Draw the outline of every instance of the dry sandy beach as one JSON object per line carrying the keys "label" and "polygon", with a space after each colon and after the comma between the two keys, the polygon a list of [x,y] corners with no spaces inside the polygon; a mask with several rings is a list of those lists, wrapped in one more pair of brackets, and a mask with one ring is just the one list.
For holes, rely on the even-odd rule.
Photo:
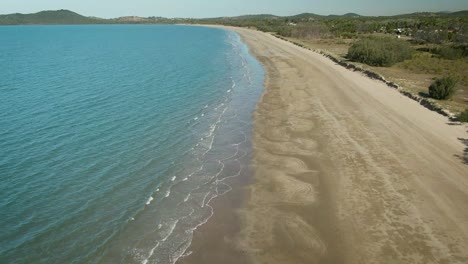
{"label": "dry sandy beach", "polygon": [[468,168],[463,159],[465,145],[462,141],[468,138],[466,126],[449,125],[447,119],[426,109],[383,84],[342,68],[319,54],[300,48],[261,32],[235,28],[254,54],[264,65],[266,72],[265,92],[257,107],[254,130],[254,183],[248,187],[247,208],[241,212],[242,224],[238,245],[254,263],[468,263]]}
{"label": "dry sandy beach", "polygon": [[[239,33],[254,55],[263,63],[266,72],[265,91],[257,106],[253,135],[254,153],[253,161],[254,173],[253,183],[246,188],[247,197],[244,208],[240,210],[240,233],[228,244],[235,247],[249,263],[412,263],[468,263],[468,168],[464,151],[467,146],[462,142],[468,138],[466,125],[449,125],[447,118],[430,111],[379,82],[345,69],[322,56],[261,32],[237,28],[229,28]],[[209,262],[210,258],[199,258]]]}

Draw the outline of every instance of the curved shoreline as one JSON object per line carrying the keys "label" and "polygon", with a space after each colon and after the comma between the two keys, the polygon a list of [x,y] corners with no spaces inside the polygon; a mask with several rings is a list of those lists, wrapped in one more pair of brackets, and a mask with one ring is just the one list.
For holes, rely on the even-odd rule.
{"label": "curved shoreline", "polygon": [[[241,169],[235,177],[227,177],[222,182],[230,187],[228,191],[210,201],[210,205],[213,209],[213,214],[209,221],[195,229],[193,233],[193,239],[191,245],[177,263],[222,263],[229,264],[246,263],[248,261],[242,253],[238,251],[234,241],[240,229],[240,222],[237,212],[245,203],[246,198],[245,191],[245,187],[251,184],[253,174],[251,166],[252,154],[252,134],[253,118],[252,114],[260,97],[263,92],[263,80],[264,72],[261,64],[248,51],[247,45],[241,40],[239,35],[235,32],[230,30],[221,29],[230,35],[235,35],[236,41],[240,44],[237,48],[242,61],[242,66],[238,70],[246,71],[243,77],[245,82],[233,85],[232,91],[235,92],[238,88],[244,92],[237,97],[242,97],[234,107],[236,113],[244,113],[243,123],[237,123],[243,130],[244,140],[242,152],[242,158],[238,164]],[[230,145],[229,142],[234,138],[230,138],[228,131],[224,131],[225,140],[219,143]],[[235,130],[239,128],[234,126],[230,129]],[[228,164],[230,168],[237,164]]]}
{"label": "curved shoreline", "polygon": [[464,250],[468,245],[468,180],[465,176],[466,166],[461,158],[465,145],[460,141],[468,137],[463,126],[448,126],[446,118],[426,109],[392,89],[383,89],[387,85],[339,66],[320,54],[306,50],[262,32],[239,28],[228,28],[239,33],[266,70],[265,91],[257,106],[254,119],[254,183],[248,187],[248,196],[245,209],[241,211],[242,225],[236,246],[254,263],[439,263],[443,262],[462,263],[468,260],[468,254]]}

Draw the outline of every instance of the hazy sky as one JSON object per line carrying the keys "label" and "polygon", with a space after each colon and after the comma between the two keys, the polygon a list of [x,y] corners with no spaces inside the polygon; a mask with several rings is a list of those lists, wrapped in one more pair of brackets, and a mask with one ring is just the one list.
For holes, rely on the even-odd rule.
{"label": "hazy sky", "polygon": [[31,13],[43,10],[68,9],[87,16],[95,16],[107,18],[129,15],[146,16],[181,17],[206,17],[231,16],[249,14],[259,14],[292,15],[305,12],[310,12],[323,15],[334,14],[341,14],[352,12],[364,15],[390,15],[422,11],[451,11],[468,10],[468,0],[388,0],[382,1],[372,0],[246,0],[0,0],[0,14],[17,13]]}

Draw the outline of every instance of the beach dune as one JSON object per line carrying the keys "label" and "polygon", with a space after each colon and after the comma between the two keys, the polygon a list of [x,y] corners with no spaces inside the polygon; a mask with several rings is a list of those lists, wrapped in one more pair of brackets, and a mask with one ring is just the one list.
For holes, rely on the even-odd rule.
{"label": "beach dune", "polygon": [[446,118],[423,107],[380,82],[365,77],[359,73],[350,71],[337,65],[325,57],[264,33],[247,29],[229,28],[240,34],[252,52],[263,64],[266,72],[265,91],[257,106],[254,128],[254,182],[247,189],[248,196],[245,208],[240,211],[241,230],[236,240],[237,247],[253,263],[436,263],[468,263],[468,167],[464,162],[464,139],[468,138],[465,125],[451,126]]}

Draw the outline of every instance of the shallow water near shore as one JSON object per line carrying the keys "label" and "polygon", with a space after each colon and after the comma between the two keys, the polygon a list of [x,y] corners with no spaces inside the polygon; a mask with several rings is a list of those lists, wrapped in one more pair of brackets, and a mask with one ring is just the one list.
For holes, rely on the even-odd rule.
{"label": "shallow water near shore", "polygon": [[262,91],[263,69],[249,53],[237,34],[220,29],[178,26],[107,25],[103,26],[20,26],[0,28],[3,43],[0,47],[0,61],[3,69],[0,73],[0,206],[2,231],[0,235],[0,263],[174,263],[181,257],[189,255],[194,231],[216,214],[210,202],[231,190],[228,179],[245,174],[250,160],[250,141],[252,112]]}

